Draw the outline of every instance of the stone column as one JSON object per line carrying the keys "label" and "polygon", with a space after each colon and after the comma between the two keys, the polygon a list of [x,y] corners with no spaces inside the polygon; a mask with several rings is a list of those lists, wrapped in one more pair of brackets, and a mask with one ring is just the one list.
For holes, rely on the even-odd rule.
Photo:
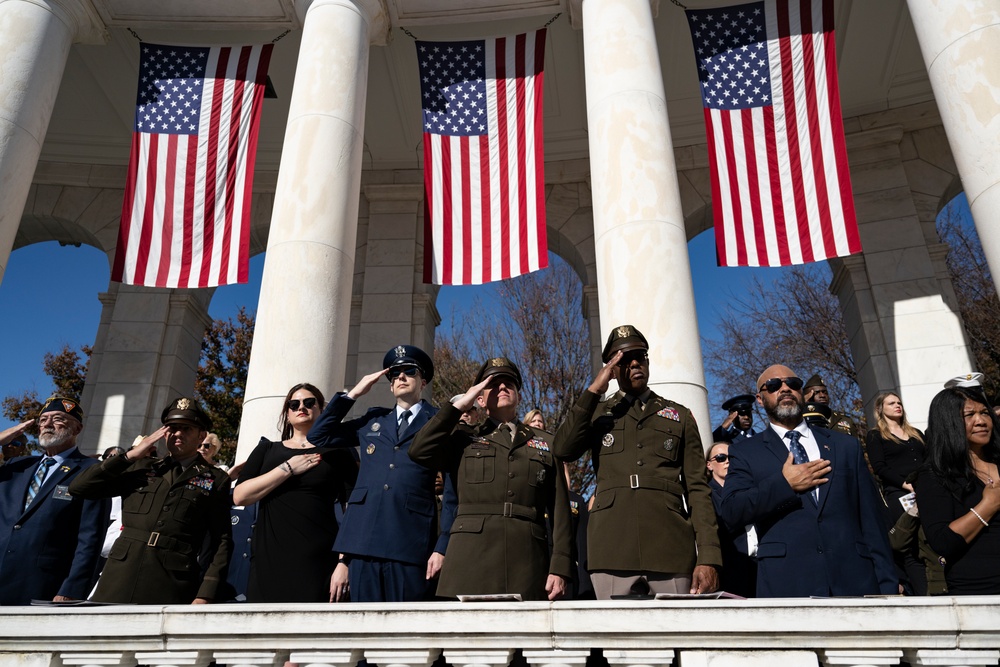
{"label": "stone column", "polygon": [[606,338],[613,326],[629,323],[636,326],[650,339],[650,385],[656,392],[688,406],[697,418],[705,444],[711,443],[711,431],[686,236],[650,0],[588,0],[582,5],[595,238],[602,336]]}
{"label": "stone column", "polygon": [[1000,651],[994,650],[935,649],[909,649],[904,651],[905,660],[913,667],[979,667],[989,665],[996,665],[1000,659]]}
{"label": "stone column", "polygon": [[80,449],[86,453],[99,453],[112,446],[128,447],[136,435],[150,433],[158,427],[162,410],[176,397],[193,394],[204,332],[211,322],[207,309],[214,290],[163,289],[111,283],[108,292],[99,295],[103,308],[81,402],[85,416],[85,426],[80,439]]}
{"label": "stone column", "polygon": [[935,97],[985,254],[995,282],[1000,280],[1000,150],[1000,104],[995,91],[1000,88],[1000,5],[990,0],[972,0],[965,2],[950,0],[907,0],[909,9]]}
{"label": "stone column", "polygon": [[924,429],[929,403],[948,377],[974,369],[971,353],[966,344],[963,326],[949,281],[938,275],[937,262],[932,256],[915,202],[913,188],[921,188],[922,173],[916,168],[906,169],[901,153],[902,128],[897,126],[851,134],[847,139],[853,189],[864,253],[830,261],[835,274],[830,290],[839,296],[860,386],[871,418],[875,394],[888,390],[899,392],[912,424]]}
{"label": "stone column", "polygon": [[107,35],[89,0],[7,0],[0,3],[0,127],[0,181],[3,185],[3,196],[0,200],[0,282],[3,276],[20,221],[60,84],[70,47],[73,42],[106,43]]}
{"label": "stone column", "polygon": [[[420,213],[423,197],[423,186],[416,184],[366,185],[363,191],[368,204],[367,238],[357,262],[364,272],[361,276],[361,314],[357,336],[357,354],[356,377],[346,377],[348,386],[352,386],[363,376],[381,369],[384,356],[389,349],[401,344],[413,344],[432,354],[434,345],[434,332],[441,319],[433,302],[439,287],[422,283],[423,251]],[[360,399],[353,411],[360,415],[369,407],[393,404],[388,383],[383,380],[371,392]],[[430,396],[429,384],[424,395]]]}
{"label": "stone column", "polygon": [[326,391],[343,388],[350,316],[352,280],[354,269],[370,44],[385,44],[390,22],[382,0],[299,0],[295,3],[304,25],[279,170],[248,376],[237,461],[244,460],[261,436],[277,437],[275,422],[289,386],[307,380]]}
{"label": "stone column", "polygon": [[514,649],[497,649],[493,650],[487,649],[445,649],[443,653],[446,662],[455,667],[507,667],[513,657]]}

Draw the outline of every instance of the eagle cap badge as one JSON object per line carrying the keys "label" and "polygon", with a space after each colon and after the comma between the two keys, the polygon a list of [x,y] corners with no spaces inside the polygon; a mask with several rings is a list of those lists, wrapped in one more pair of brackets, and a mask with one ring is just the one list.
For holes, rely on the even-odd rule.
{"label": "eagle cap badge", "polygon": [[177,410],[187,410],[191,407],[191,403],[189,399],[185,398],[182,398],[177,401],[176,406]]}

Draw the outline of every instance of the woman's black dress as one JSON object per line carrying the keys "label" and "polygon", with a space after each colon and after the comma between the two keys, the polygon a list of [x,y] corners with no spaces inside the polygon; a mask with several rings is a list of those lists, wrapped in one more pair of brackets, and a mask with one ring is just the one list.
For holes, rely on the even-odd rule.
{"label": "woman's black dress", "polygon": [[349,472],[344,466],[354,466],[353,460],[332,450],[292,449],[263,438],[248,459],[240,475],[238,484],[270,471],[296,455],[318,451],[324,455],[319,465],[303,474],[290,477],[259,501],[258,519],[253,530],[251,564],[247,593],[247,602],[327,602],[329,598],[329,581],[338,560],[332,546],[339,530],[334,508],[344,496],[344,481]]}

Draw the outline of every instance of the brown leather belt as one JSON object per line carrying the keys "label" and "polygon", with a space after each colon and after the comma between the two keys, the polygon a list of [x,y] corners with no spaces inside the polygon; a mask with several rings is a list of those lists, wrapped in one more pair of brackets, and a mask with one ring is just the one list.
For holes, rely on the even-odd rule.
{"label": "brown leather belt", "polygon": [[531,521],[537,521],[537,509],[530,507],[507,502],[500,504],[461,504],[458,506],[457,515],[492,515],[525,519]]}
{"label": "brown leather belt", "polygon": [[181,553],[187,555],[192,554],[194,551],[190,544],[158,532],[152,532],[124,526],[121,532],[121,536],[129,539],[145,543],[147,546],[159,549]]}

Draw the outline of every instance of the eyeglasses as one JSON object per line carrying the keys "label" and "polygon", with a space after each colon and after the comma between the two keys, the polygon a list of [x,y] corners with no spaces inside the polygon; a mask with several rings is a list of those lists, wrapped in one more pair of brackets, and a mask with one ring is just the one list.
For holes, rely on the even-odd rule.
{"label": "eyeglasses", "polygon": [[711,457],[710,456],[710,460],[713,460],[718,463],[722,463],[726,462],[730,457],[726,454],[718,454]]}
{"label": "eyeglasses", "polygon": [[399,368],[391,370],[388,375],[389,381],[392,382],[404,374],[409,377],[415,377],[419,371],[418,367],[410,366],[412,367]]}
{"label": "eyeglasses", "polygon": [[625,367],[629,365],[634,361],[641,363],[648,361],[648,353],[644,350],[635,350],[624,353],[619,361],[618,366]]}
{"label": "eyeglasses", "polygon": [[46,425],[50,423],[56,426],[65,426],[69,423],[67,419],[63,417],[55,416],[47,416],[43,415],[37,419],[38,426]]}
{"label": "eyeglasses", "polygon": [[289,401],[288,404],[289,409],[293,411],[298,411],[301,404],[305,409],[310,410],[314,408],[317,404],[317,399],[314,397],[310,397],[301,400],[295,399]]}
{"label": "eyeglasses", "polygon": [[773,393],[779,390],[783,384],[787,385],[792,391],[798,391],[802,389],[804,383],[799,377],[786,377],[784,378],[771,378],[759,387],[761,391],[766,391],[769,393]]}

